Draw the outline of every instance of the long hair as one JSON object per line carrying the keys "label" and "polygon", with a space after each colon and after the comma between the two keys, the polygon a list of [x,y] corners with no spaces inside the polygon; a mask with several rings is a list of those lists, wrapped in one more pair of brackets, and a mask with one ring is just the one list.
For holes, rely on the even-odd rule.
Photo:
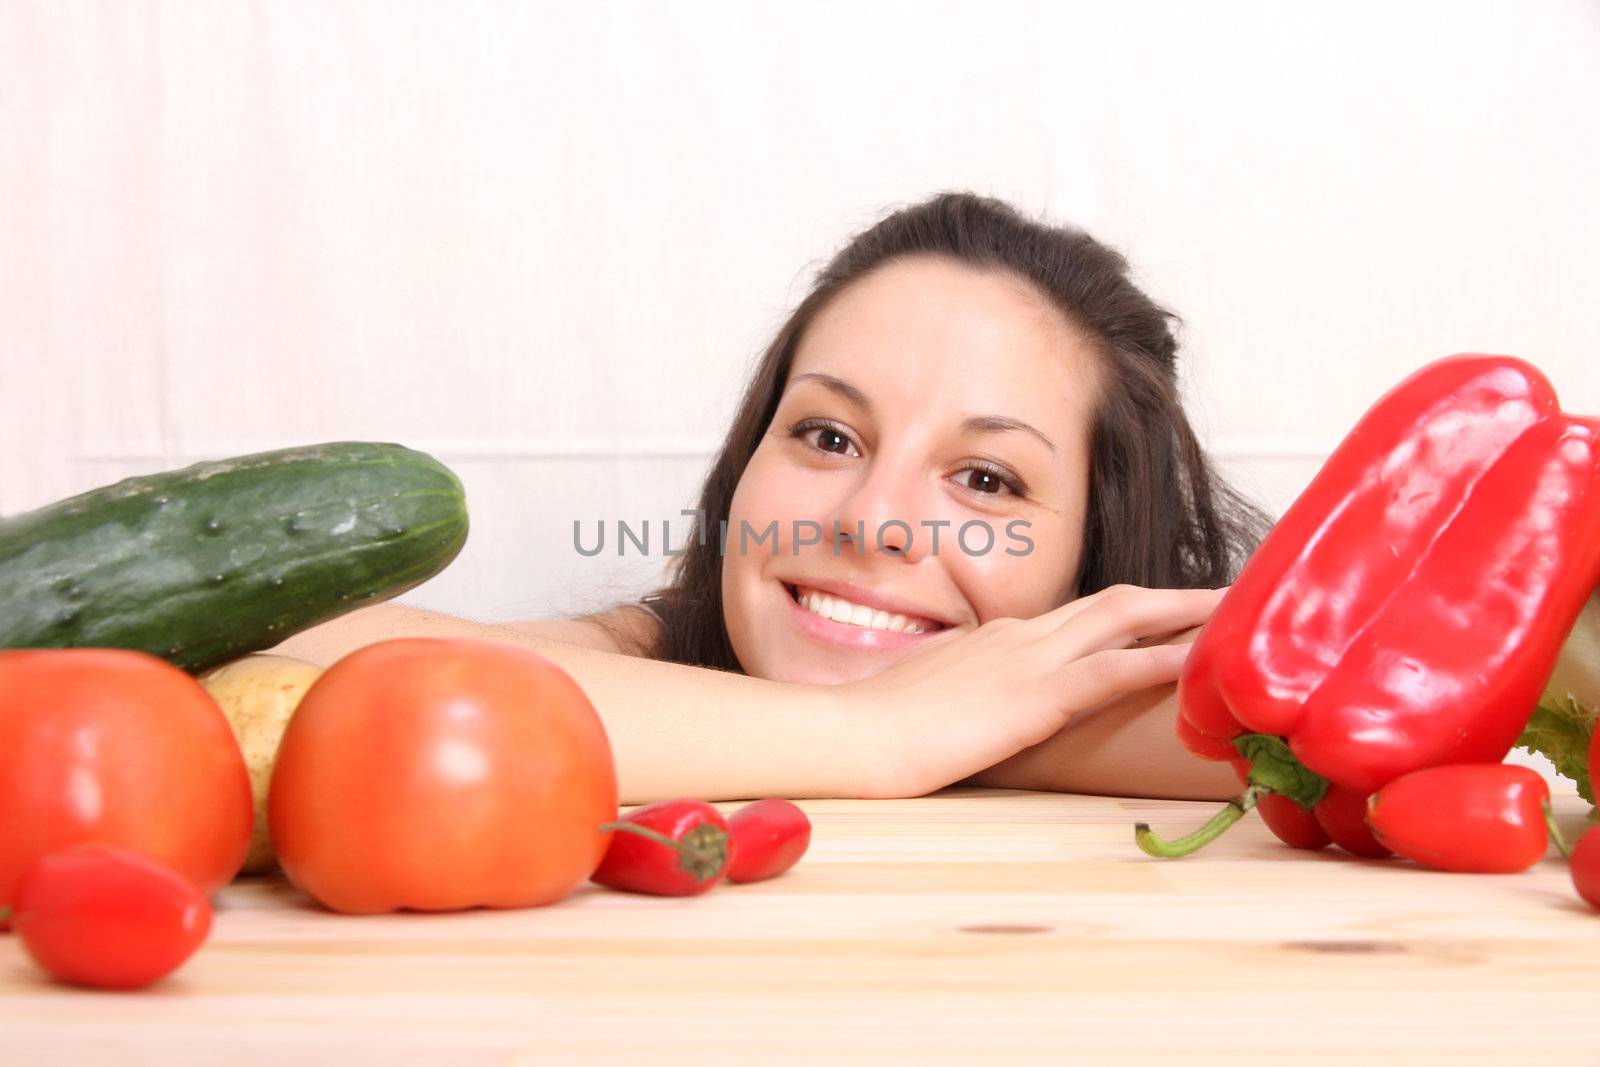
{"label": "long hair", "polygon": [[936,254],[979,269],[1009,271],[1032,282],[1065,317],[1087,333],[1104,365],[1104,384],[1093,418],[1087,516],[1076,588],[1082,596],[1118,583],[1170,588],[1218,587],[1230,582],[1271,524],[1267,515],[1222,481],[1196,439],[1178,395],[1174,317],[1131,283],[1127,259],[1077,228],[1029,220],[1003,201],[966,192],[948,192],[894,212],[855,237],[820,271],[811,290],[767,345],[699,494],[697,526],[653,601],[663,621],[657,640],[646,648],[607,625],[619,642],[655,659],[741,672],[725,627],[718,525],[728,518],[735,488],[777,409],[800,339],[815,317],[848,285],[879,266],[905,256]]}

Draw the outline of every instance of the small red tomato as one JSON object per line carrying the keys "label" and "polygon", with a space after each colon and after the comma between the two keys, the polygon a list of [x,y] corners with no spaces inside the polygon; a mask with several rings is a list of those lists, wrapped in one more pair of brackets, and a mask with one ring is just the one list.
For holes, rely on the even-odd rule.
{"label": "small red tomato", "polygon": [[1593,907],[1600,910],[1600,825],[1588,830],[1573,849],[1570,862],[1572,879],[1579,896]]}
{"label": "small red tomato", "polygon": [[803,811],[787,799],[770,798],[749,804],[735,812],[727,821],[734,840],[734,856],[727,873],[729,882],[746,883],[774,877],[793,867],[807,850],[811,835],[811,824]]}
{"label": "small red tomato", "polygon": [[622,819],[603,825],[601,831],[614,831],[604,856],[591,878],[594,882],[613,888],[658,895],[683,896],[702,894],[720,881],[728,869],[734,846],[726,821],[716,809],[703,800],[682,798],[657,802],[635,810]]}
{"label": "small red tomato", "polygon": [[209,933],[212,917],[210,905],[191,880],[145,854],[110,844],[84,844],[45,854],[27,870],[17,885],[13,926],[30,956],[49,973],[67,982],[112,989],[132,989],[149,985],[176,969],[192,955]]}
{"label": "small red tomato", "polygon": [[[1277,794],[1263,794],[1257,800],[1256,809],[1265,824],[1281,841],[1297,849],[1314,850],[1326,847],[1332,840],[1319,823],[1315,815],[1295,801]],[[1235,758],[1230,761],[1242,783],[1248,785],[1248,775],[1251,768],[1250,760]]]}
{"label": "small red tomato", "polygon": [[1369,796],[1354,790],[1330,784],[1322,800],[1315,805],[1313,810],[1317,821],[1333,842],[1345,851],[1360,857],[1379,859],[1393,855],[1394,851],[1374,835],[1366,820]]}
{"label": "small red tomato", "polygon": [[1524,766],[1495,764],[1460,764],[1427,768],[1396,778],[1371,796],[1367,820],[1377,837],[1404,857],[1442,870],[1483,873],[1513,873],[1529,868],[1547,853],[1548,837],[1545,809],[1549,800],[1548,785],[1540,775]]}

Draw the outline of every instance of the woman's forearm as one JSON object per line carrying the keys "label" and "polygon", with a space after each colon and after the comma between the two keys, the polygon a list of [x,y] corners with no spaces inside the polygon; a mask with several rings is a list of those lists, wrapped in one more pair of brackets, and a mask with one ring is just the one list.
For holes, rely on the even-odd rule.
{"label": "woman's forearm", "polygon": [[1053,736],[966,780],[966,784],[1008,788],[1175,799],[1224,799],[1240,792],[1240,783],[1228,763],[1204,761],[1183,749],[1174,732],[1178,706],[1175,686],[1169,685],[1136,692],[1078,715]]}
{"label": "woman's forearm", "polygon": [[844,744],[851,735],[841,705],[823,688],[798,685],[600,651],[545,639],[504,627],[392,604],[362,610],[287,640],[271,651],[325,665],[364,645],[390,638],[414,636],[469,637],[506,641],[534,649],[564,669],[585,690],[605,725],[616,763],[622,804],[632,804],[679,796],[732,800],[779,796],[795,798],[860,796],[866,792],[859,778],[860,755]]}

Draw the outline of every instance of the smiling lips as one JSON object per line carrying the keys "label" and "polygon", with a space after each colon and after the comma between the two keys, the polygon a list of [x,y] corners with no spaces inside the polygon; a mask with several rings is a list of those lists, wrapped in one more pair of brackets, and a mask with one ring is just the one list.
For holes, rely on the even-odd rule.
{"label": "smiling lips", "polygon": [[942,624],[925,617],[895,613],[850,601],[840,596],[800,585],[787,587],[792,597],[806,610],[817,616],[837,622],[867,629],[912,635],[943,629]]}

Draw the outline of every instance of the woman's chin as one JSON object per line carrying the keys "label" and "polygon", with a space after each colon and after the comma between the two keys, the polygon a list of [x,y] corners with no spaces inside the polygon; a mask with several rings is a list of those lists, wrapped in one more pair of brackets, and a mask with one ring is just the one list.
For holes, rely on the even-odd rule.
{"label": "woman's chin", "polygon": [[827,685],[838,685],[861,680],[884,670],[894,658],[881,654],[869,654],[842,650],[819,659],[815,651],[807,650],[809,654],[799,655],[769,664],[772,673],[764,675],[770,679],[796,684]]}

